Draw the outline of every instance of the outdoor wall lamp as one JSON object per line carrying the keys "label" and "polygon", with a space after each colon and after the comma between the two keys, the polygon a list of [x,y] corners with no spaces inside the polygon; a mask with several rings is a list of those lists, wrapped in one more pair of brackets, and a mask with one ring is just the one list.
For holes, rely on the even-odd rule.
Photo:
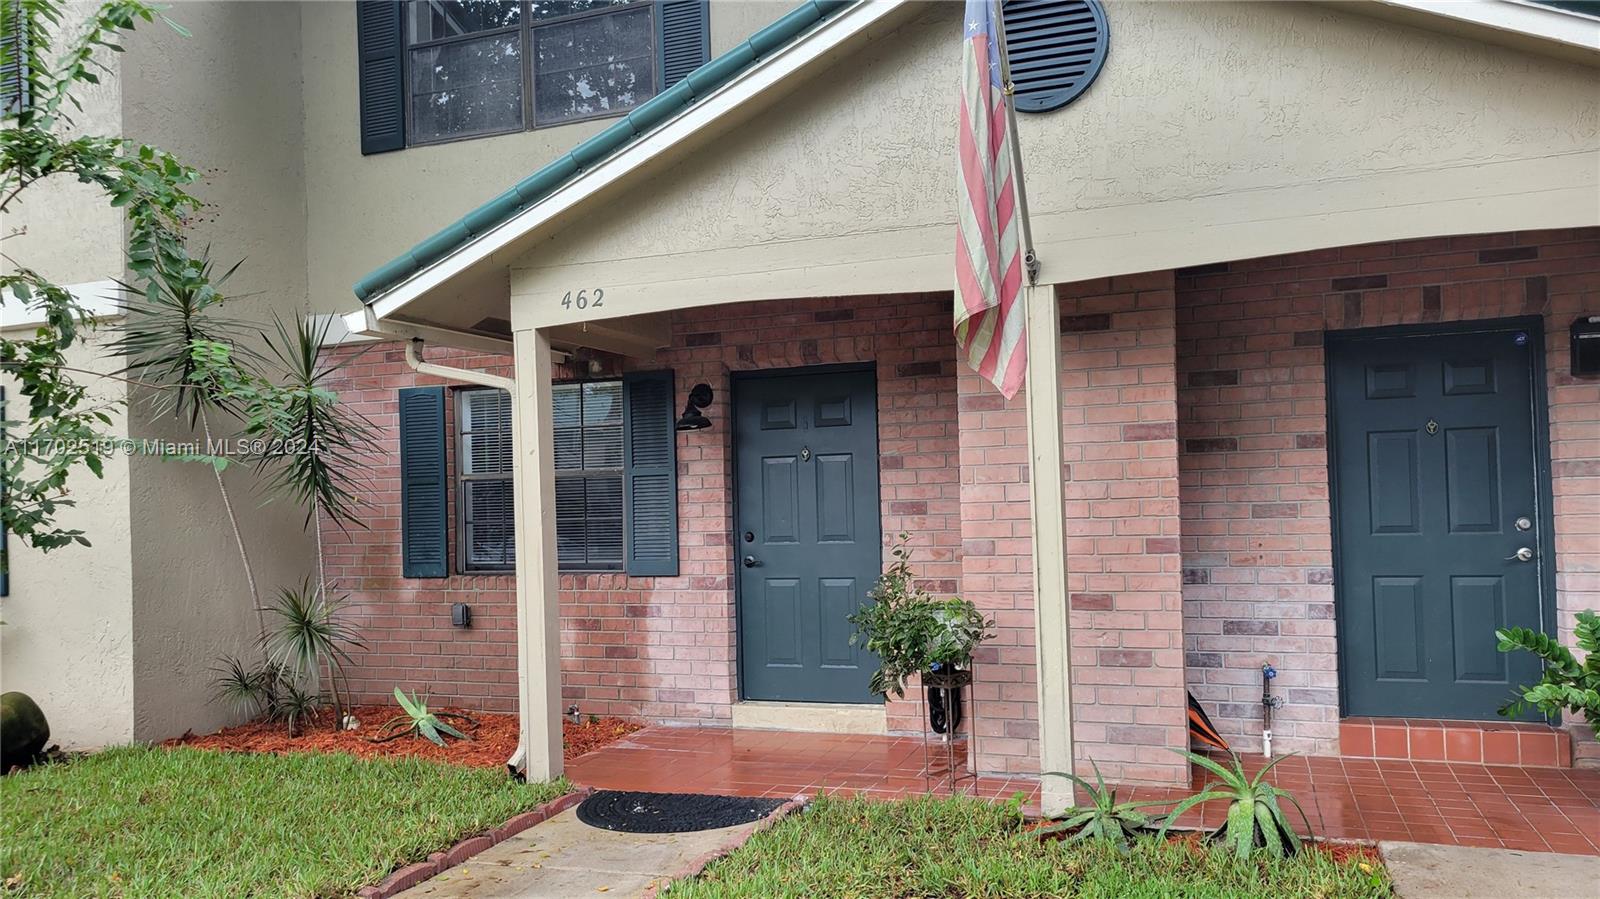
{"label": "outdoor wall lamp", "polygon": [[713,402],[713,390],[708,384],[700,383],[694,386],[689,394],[686,406],[675,427],[679,431],[687,431],[705,429],[711,427],[711,421],[703,414],[703,410]]}

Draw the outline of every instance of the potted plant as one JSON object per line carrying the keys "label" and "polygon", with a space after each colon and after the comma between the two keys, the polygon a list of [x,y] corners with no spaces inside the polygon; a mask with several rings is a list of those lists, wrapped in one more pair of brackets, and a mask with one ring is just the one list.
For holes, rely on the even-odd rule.
{"label": "potted plant", "polygon": [[927,681],[935,667],[949,679],[969,681],[973,653],[981,642],[991,638],[993,622],[985,619],[971,602],[955,597],[937,600],[919,585],[910,563],[909,534],[901,533],[891,551],[894,560],[869,592],[870,602],[848,618],[857,629],[851,639],[852,645],[861,645],[879,658],[879,667],[870,680],[871,691],[904,697],[906,681],[913,675],[922,675]]}

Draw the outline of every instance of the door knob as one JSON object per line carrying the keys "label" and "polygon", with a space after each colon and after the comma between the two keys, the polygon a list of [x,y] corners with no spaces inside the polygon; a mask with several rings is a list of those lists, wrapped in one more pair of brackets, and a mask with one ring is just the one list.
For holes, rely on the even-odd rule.
{"label": "door knob", "polygon": [[1534,551],[1528,547],[1522,547],[1517,549],[1513,555],[1505,558],[1509,561],[1514,560],[1524,562],[1531,561],[1534,557]]}
{"label": "door knob", "polygon": [[757,567],[761,564],[757,558],[752,555],[745,555],[742,561],[744,567],[749,568]]}

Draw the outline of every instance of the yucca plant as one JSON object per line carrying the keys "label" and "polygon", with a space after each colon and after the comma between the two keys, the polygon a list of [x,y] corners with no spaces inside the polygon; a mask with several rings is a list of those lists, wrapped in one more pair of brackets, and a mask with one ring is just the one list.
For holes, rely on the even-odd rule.
{"label": "yucca plant", "polygon": [[221,657],[214,669],[212,700],[230,705],[236,712],[272,716],[276,709],[277,700],[283,680],[281,669],[271,662],[252,669],[238,658],[230,655]]}
{"label": "yucca plant", "polygon": [[1587,655],[1583,663],[1578,661],[1572,651],[1550,636],[1522,627],[1497,630],[1498,649],[1502,652],[1521,650],[1532,652],[1545,662],[1542,680],[1535,685],[1521,687],[1518,696],[1505,704],[1499,711],[1504,717],[1520,716],[1529,704],[1552,716],[1566,710],[1583,713],[1596,736],[1600,738],[1600,617],[1593,611],[1578,611],[1576,615],[1575,642]]}
{"label": "yucca plant", "polygon": [[381,743],[407,736],[420,736],[441,747],[446,745],[443,736],[447,735],[462,739],[472,739],[464,733],[441,719],[451,718],[463,721],[476,728],[478,722],[463,714],[430,711],[424,698],[419,699],[414,695],[409,697],[397,686],[393,693],[404,713],[391,719],[382,726],[380,736],[372,738],[372,742]]}
{"label": "yucca plant", "polygon": [[314,720],[319,711],[327,705],[327,700],[320,692],[305,689],[292,681],[284,683],[275,700],[273,708],[269,714],[272,719],[285,721],[289,736],[294,737],[299,735],[299,726],[302,721]]}
{"label": "yucca plant", "polygon": [[1071,841],[1097,839],[1113,844],[1122,852],[1127,852],[1132,839],[1137,833],[1153,826],[1153,820],[1141,809],[1168,804],[1162,801],[1118,802],[1116,788],[1108,788],[1096,764],[1091,761],[1095,777],[1094,784],[1071,772],[1049,772],[1044,776],[1060,776],[1069,779],[1087,794],[1088,802],[1069,809],[1037,832],[1043,835],[1071,832]]}
{"label": "yucca plant", "polygon": [[1282,802],[1287,800],[1300,814],[1309,837],[1311,825],[1303,809],[1291,794],[1266,781],[1266,774],[1289,755],[1274,759],[1252,778],[1246,773],[1237,755],[1230,753],[1232,763],[1228,768],[1205,756],[1182,750],[1174,750],[1191,762],[1215,774],[1220,782],[1210,784],[1202,791],[1179,802],[1167,816],[1157,836],[1163,837],[1178,817],[1190,809],[1212,801],[1230,802],[1226,822],[1217,835],[1238,858],[1247,858],[1257,851],[1265,851],[1269,856],[1278,857],[1300,850],[1301,842],[1283,809]]}
{"label": "yucca plant", "polygon": [[270,663],[281,668],[286,681],[318,693],[322,674],[326,671],[337,717],[342,725],[345,704],[341,701],[338,679],[344,665],[351,662],[347,647],[363,648],[364,644],[355,629],[342,615],[344,597],[332,597],[307,579],[298,587],[281,589],[275,602],[264,610],[269,616],[270,622],[264,648]]}

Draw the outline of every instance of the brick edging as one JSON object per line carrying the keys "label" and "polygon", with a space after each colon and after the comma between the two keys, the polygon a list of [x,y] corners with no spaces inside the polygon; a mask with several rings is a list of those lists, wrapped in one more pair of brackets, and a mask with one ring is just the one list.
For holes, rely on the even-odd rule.
{"label": "brick edging", "polygon": [[657,899],[660,893],[669,892],[672,884],[683,879],[698,876],[711,863],[728,855],[749,840],[752,836],[769,828],[808,804],[812,797],[805,794],[798,794],[750,826],[731,834],[717,847],[691,860],[682,867],[665,876],[665,882],[653,881],[642,895],[640,899]]}
{"label": "brick edging", "polygon": [[516,815],[502,824],[487,831],[461,840],[445,851],[431,853],[425,861],[409,864],[389,874],[377,884],[361,888],[356,895],[361,899],[386,899],[419,884],[483,851],[576,805],[592,793],[592,788],[582,787],[530,810]]}

